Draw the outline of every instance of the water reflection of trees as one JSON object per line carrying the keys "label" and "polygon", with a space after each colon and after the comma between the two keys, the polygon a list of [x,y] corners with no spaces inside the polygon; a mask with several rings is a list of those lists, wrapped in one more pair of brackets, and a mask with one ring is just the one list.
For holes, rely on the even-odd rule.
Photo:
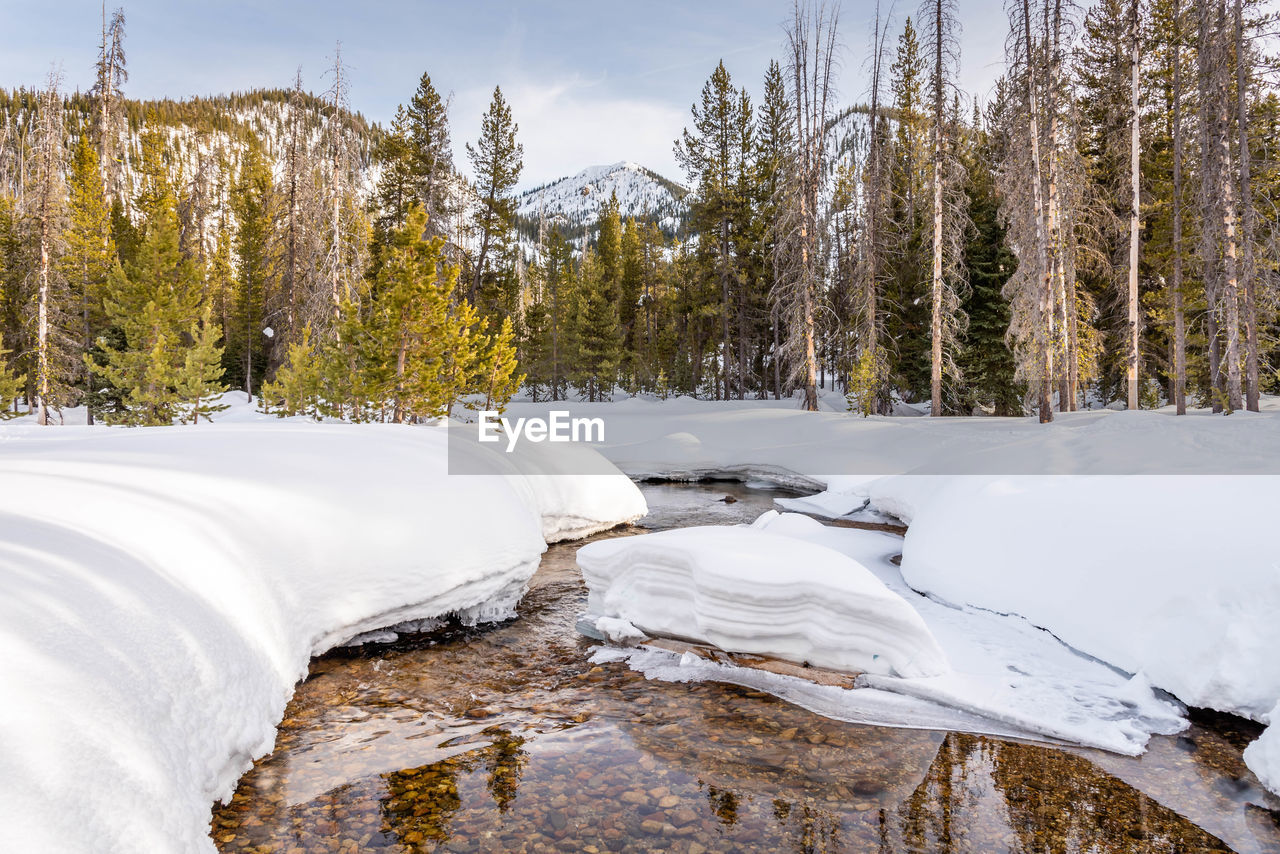
{"label": "water reflection of trees", "polygon": [[426,843],[438,844],[450,840],[452,819],[463,803],[458,787],[460,779],[481,769],[487,771],[486,788],[500,811],[505,812],[515,800],[522,773],[528,761],[528,754],[523,747],[525,739],[503,728],[494,728],[483,733],[489,741],[484,747],[421,767],[383,774],[387,794],[381,800],[384,832],[414,850]]}
{"label": "water reflection of trees", "polygon": [[1024,851],[1039,854],[1065,854],[1082,851],[1105,851],[1109,854],[1153,854],[1189,851],[1215,852],[1231,850],[1218,839],[1079,756],[1046,747],[950,733],[940,747],[923,781],[896,809],[881,811],[881,852],[924,851],[951,854],[958,852]]}
{"label": "water reflection of trees", "polygon": [[1039,746],[1004,744],[996,751],[992,778],[1008,805],[1009,824],[1025,849],[1052,854],[1100,849],[1117,854],[1147,854],[1151,852],[1230,851],[1220,840],[1120,780],[1104,772],[1082,757]]}

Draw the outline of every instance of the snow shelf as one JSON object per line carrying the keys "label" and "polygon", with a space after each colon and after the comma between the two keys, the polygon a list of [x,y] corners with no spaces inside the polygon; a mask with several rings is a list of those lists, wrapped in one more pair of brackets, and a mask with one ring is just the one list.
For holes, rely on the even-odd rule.
{"label": "snow shelf", "polygon": [[917,613],[859,563],[830,549],[752,528],[703,526],[597,542],[582,547],[576,556],[589,589],[588,610],[594,618],[625,620],[649,635],[711,644],[728,652],[758,654],[832,670],[912,677],[941,675],[950,669],[945,656]]}
{"label": "snow shelf", "polygon": [[276,726],[309,658],[364,632],[407,621],[451,614],[468,623],[509,618],[545,548],[545,538],[577,535],[636,518],[646,512],[643,497],[627,478],[448,477],[444,430],[383,425],[325,425],[272,419],[224,425],[136,429],[7,427],[0,429],[0,836],[0,850],[55,852],[213,852],[208,829],[211,803],[229,798],[240,775],[273,746]]}

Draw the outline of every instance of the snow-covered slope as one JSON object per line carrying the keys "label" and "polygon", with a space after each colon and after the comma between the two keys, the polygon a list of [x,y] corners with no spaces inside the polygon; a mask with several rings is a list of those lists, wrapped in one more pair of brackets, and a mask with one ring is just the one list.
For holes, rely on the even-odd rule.
{"label": "snow-covered slope", "polygon": [[209,812],[212,801],[228,797],[253,759],[269,751],[295,682],[306,674],[309,657],[373,629],[451,613],[470,623],[509,617],[537,565],[546,537],[599,529],[645,513],[643,497],[626,477],[564,478],[447,475],[445,430],[384,425],[326,425],[258,418],[257,423],[130,429],[0,427],[0,792],[0,851],[210,853]]}
{"label": "snow-covered slope", "polygon": [[598,219],[601,211],[612,195],[617,194],[621,216],[654,221],[664,230],[673,231],[681,225],[685,210],[684,199],[687,189],[633,162],[624,161],[608,165],[588,167],[574,176],[564,177],[523,193],[518,200],[518,215],[524,220],[536,224],[541,216],[550,224],[576,228],[593,225]]}

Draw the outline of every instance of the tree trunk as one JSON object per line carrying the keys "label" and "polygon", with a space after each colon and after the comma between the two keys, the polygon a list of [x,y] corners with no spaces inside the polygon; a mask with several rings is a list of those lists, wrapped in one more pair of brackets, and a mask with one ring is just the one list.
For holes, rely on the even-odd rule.
{"label": "tree trunk", "polygon": [[1140,331],[1138,275],[1140,229],[1140,120],[1139,81],[1140,65],[1138,32],[1139,22],[1139,0],[1131,0],[1130,33],[1131,48],[1130,135],[1130,168],[1131,194],[1128,288],[1127,294],[1128,314],[1127,366],[1128,410],[1139,410],[1139,353]]}
{"label": "tree trunk", "polygon": [[1042,282],[1040,306],[1040,327],[1038,331],[1040,356],[1039,422],[1046,423],[1053,421],[1052,404],[1053,349],[1052,322],[1052,280],[1048,262],[1048,252],[1041,185],[1041,164],[1034,52],[1031,35],[1029,0],[1022,0],[1024,27],[1024,46],[1026,54],[1029,115],[1029,134],[1032,154],[1033,192],[1037,238],[1037,254]]}
{"label": "tree trunk", "polygon": [[1173,195],[1172,224],[1173,236],[1172,302],[1174,317],[1173,365],[1174,374],[1173,395],[1177,415],[1186,415],[1186,368],[1184,298],[1183,292],[1182,221],[1182,119],[1181,114],[1182,98],[1181,85],[1182,23],[1180,0],[1173,0],[1172,14],[1174,19],[1173,92],[1172,118],[1173,156]]}
{"label": "tree trunk", "polygon": [[[51,359],[49,333],[50,273],[50,247],[51,233],[47,198],[49,191],[42,189],[40,235],[40,257],[37,318],[37,401],[38,423],[43,426],[48,424],[48,399],[50,392]],[[53,180],[51,175],[45,175],[45,181]]]}
{"label": "tree trunk", "polygon": [[943,13],[942,0],[935,0],[935,44],[934,89],[932,194],[933,198],[932,218],[933,222],[931,300],[931,417],[940,417],[943,413],[942,409],[943,261],[943,143],[942,134],[943,112]]}
{"label": "tree trunk", "polygon": [[1237,77],[1238,147],[1240,186],[1242,265],[1241,273],[1244,302],[1246,404],[1248,411],[1259,411],[1259,351],[1255,280],[1254,241],[1256,230],[1251,177],[1251,161],[1248,100],[1249,92],[1249,67],[1244,34],[1242,0],[1235,0],[1234,7]]}

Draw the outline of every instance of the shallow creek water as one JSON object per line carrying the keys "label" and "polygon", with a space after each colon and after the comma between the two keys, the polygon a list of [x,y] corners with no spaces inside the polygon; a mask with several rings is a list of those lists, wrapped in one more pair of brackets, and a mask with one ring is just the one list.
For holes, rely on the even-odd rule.
{"label": "shallow creek water", "polygon": [[[1259,727],[1225,716],[1195,714],[1190,731],[1154,740],[1140,759],[962,734],[862,726],[828,720],[758,692],[721,684],[676,684],[651,681],[619,664],[591,665],[591,643],[573,630],[587,596],[574,563],[575,543],[549,548],[514,621],[481,629],[450,628],[387,645],[338,650],[316,659],[289,706],[273,752],[243,778],[232,801],[213,812],[212,837],[223,852],[430,852],[435,851],[718,852],[1280,852],[1280,801],[1262,792],[1240,757]],[[609,532],[609,537],[665,528],[750,521],[770,506],[777,492],[721,483],[644,486],[652,510],[638,528]]]}

